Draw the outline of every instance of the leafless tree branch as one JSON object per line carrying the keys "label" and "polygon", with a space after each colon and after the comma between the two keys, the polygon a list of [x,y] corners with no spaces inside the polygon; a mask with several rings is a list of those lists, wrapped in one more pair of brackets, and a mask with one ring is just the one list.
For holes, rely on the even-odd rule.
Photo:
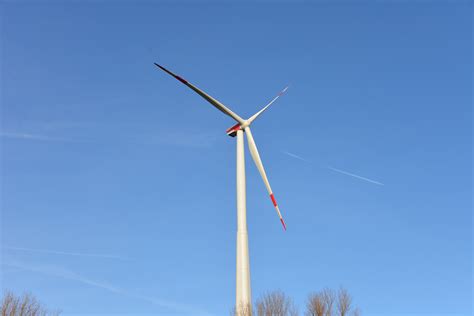
{"label": "leafless tree branch", "polygon": [[344,316],[348,315],[349,311],[350,311],[352,302],[352,298],[346,289],[342,288],[338,291],[337,300],[337,304],[338,316]]}
{"label": "leafless tree branch", "polygon": [[1,303],[1,308],[2,316],[56,316],[61,313],[58,311],[50,311],[45,308],[35,297],[30,294],[25,294],[21,297],[15,296],[12,292],[8,291],[3,295]]}
{"label": "leafless tree branch", "polygon": [[286,295],[281,291],[275,291],[263,295],[256,303],[256,311],[258,316],[297,316],[298,312],[291,298]]}

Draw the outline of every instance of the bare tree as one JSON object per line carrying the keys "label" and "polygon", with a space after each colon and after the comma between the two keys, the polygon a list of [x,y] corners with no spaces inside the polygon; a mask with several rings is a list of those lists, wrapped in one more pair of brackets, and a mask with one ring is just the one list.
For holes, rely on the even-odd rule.
{"label": "bare tree", "polygon": [[308,300],[306,306],[307,310],[306,315],[309,316],[325,316],[326,312],[326,306],[322,296],[321,293],[315,293],[309,295]]}
{"label": "bare tree", "polygon": [[[339,316],[349,316],[352,306],[352,298],[346,289],[342,288],[337,293],[329,289],[325,289],[320,292],[314,293],[309,295],[306,306],[306,316],[330,316],[334,315]],[[360,316],[360,312],[359,309],[355,309],[351,314],[353,316]]]}
{"label": "bare tree", "polygon": [[338,316],[344,316],[348,315],[349,311],[350,311],[352,302],[352,298],[346,289],[342,288],[338,291],[337,300],[337,304]]}
{"label": "bare tree", "polygon": [[4,293],[1,304],[1,308],[2,316],[48,316],[59,315],[58,311],[53,312],[46,309],[35,297],[30,294],[24,294],[23,296],[19,297],[8,291]]}
{"label": "bare tree", "polygon": [[298,312],[291,298],[287,296],[281,291],[275,291],[263,295],[261,298],[256,301],[256,311],[258,316],[297,316]]}
{"label": "bare tree", "polygon": [[335,298],[334,292],[329,289],[324,289],[323,291],[315,293],[309,295],[306,307],[306,316],[332,316],[333,312],[333,306]]}
{"label": "bare tree", "polygon": [[323,301],[326,307],[325,310],[325,316],[332,316],[333,314],[333,307],[335,299],[335,295],[333,291],[330,289],[326,288],[321,293]]}

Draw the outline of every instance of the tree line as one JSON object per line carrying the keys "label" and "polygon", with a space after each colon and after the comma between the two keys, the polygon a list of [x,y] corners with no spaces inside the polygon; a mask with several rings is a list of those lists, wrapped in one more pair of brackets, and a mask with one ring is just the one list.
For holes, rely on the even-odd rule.
{"label": "tree line", "polygon": [[[303,315],[308,316],[360,316],[360,309],[353,306],[353,301],[352,297],[346,289],[342,288],[336,291],[327,288],[321,291],[309,294],[304,309]],[[278,290],[277,291],[269,292],[257,299],[253,307],[249,306],[239,306],[234,308],[231,312],[231,316],[299,316],[300,314],[298,309],[291,298],[282,291]]]}
{"label": "tree line", "polygon": [[[336,291],[327,288],[319,292],[311,293],[308,297],[304,309],[303,316],[360,316],[360,310],[353,306],[353,301],[352,297],[346,289],[342,288]],[[231,310],[231,316],[299,316],[300,314],[292,299],[282,291],[273,291],[262,295],[261,297],[257,299],[253,307],[247,306],[240,306]],[[49,310],[42,304],[31,294],[25,294],[21,296],[17,296],[8,291],[3,294],[1,305],[1,316],[56,316],[60,315],[60,311]]]}

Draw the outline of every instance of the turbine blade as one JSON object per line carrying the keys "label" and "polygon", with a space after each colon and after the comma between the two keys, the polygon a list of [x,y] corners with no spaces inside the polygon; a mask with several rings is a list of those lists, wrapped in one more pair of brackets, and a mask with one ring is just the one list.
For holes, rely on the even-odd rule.
{"label": "turbine blade", "polygon": [[239,116],[224,105],[223,104],[195,86],[190,83],[181,77],[173,73],[164,67],[156,63],[154,63],[156,66],[175,78],[193,90],[219,110],[232,118],[241,124],[243,124],[244,120]]}
{"label": "turbine blade", "polygon": [[284,229],[286,230],[286,225],[283,219],[277,203],[276,201],[269,182],[262,162],[257,148],[251,132],[250,127],[246,127],[245,132],[247,135],[249,149],[252,157],[262,178],[274,206],[282,224]]}
{"label": "turbine blade", "polygon": [[259,116],[271,105],[281,96],[286,92],[289,87],[290,86],[286,86],[283,90],[279,92],[277,96],[272,99],[267,105],[258,112],[248,119],[249,123],[251,123]]}

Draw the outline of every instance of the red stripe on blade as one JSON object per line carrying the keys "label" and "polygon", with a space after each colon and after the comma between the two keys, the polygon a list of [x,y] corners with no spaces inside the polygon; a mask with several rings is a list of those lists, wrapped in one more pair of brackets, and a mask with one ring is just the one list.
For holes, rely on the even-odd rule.
{"label": "red stripe on blade", "polygon": [[286,225],[283,219],[284,218],[280,218],[280,220],[282,224],[285,231],[286,231]]}
{"label": "red stripe on blade", "polygon": [[274,197],[273,193],[271,194],[270,195],[270,196],[274,206],[276,207],[277,205],[277,203]]}

